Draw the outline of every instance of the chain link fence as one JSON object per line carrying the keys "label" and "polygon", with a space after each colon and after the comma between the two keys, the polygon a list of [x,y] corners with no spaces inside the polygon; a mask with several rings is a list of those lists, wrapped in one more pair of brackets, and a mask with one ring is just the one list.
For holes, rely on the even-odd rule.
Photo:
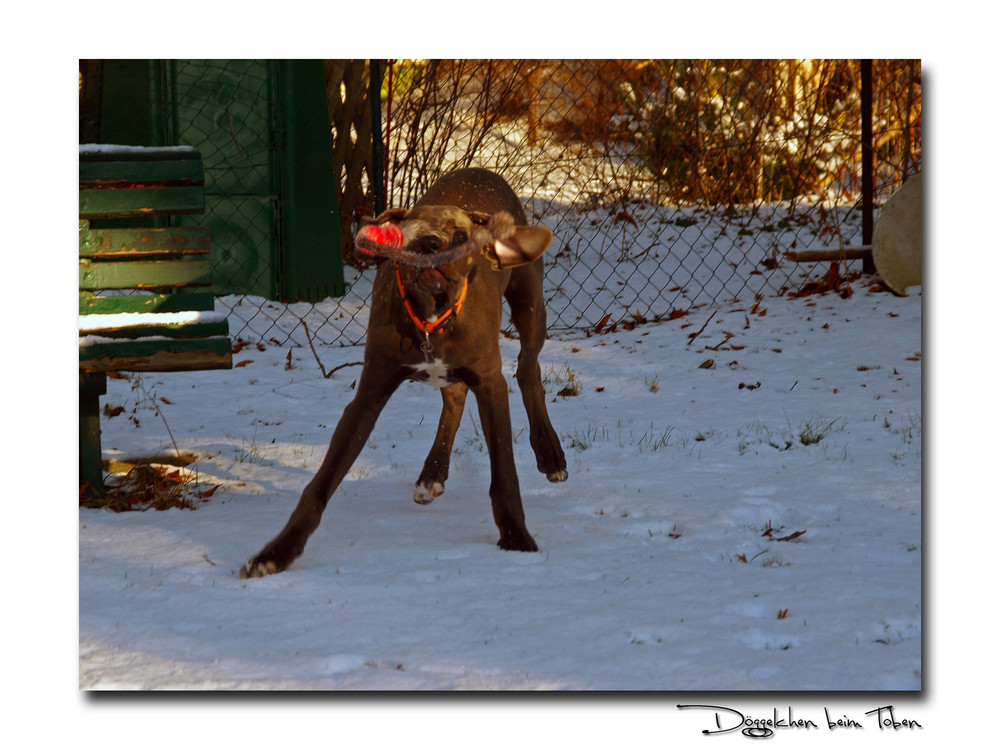
{"label": "chain link fence", "polygon": [[[486,167],[503,175],[525,202],[529,220],[549,225],[556,238],[546,257],[546,294],[550,334],[568,336],[678,317],[694,307],[770,295],[793,294],[824,268],[787,261],[786,252],[821,246],[837,250],[866,241],[862,156],[870,146],[875,208],[921,166],[921,67],[917,60],[872,60],[869,89],[863,91],[864,65],[860,60],[399,60],[380,63],[377,122],[372,112],[372,67],[368,61],[324,61],[332,169],[338,185],[345,294],[307,302],[282,299],[273,260],[280,251],[280,186],[266,166],[275,162],[281,127],[274,61],[148,61],[148,86],[170,89],[142,100],[149,106],[110,108],[103,87],[122,84],[111,61],[81,61],[81,142],[110,141],[120,133],[157,129],[157,137],[199,147],[206,161],[206,182],[229,182],[232,190],[208,208],[209,220],[225,228],[212,236],[216,275],[223,279],[219,302],[236,322],[233,333],[244,340],[288,344],[354,345],[363,342],[374,269],[353,266],[350,241],[361,215],[412,204],[439,175],[454,167]],[[861,260],[839,263],[842,278],[861,269]],[[871,107],[871,136],[863,129],[866,99]]]}

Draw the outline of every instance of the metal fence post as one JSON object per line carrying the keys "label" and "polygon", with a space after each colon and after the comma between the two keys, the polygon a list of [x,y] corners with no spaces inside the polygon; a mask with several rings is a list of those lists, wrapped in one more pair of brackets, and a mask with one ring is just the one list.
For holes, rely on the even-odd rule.
{"label": "metal fence post", "polygon": [[380,215],[385,209],[384,170],[385,152],[382,137],[381,114],[381,97],[380,93],[382,74],[380,60],[372,59],[369,66],[370,78],[370,87],[369,98],[371,107],[372,127],[373,182],[374,204],[374,216]]}
{"label": "metal fence post", "polygon": [[[873,102],[872,79],[872,59],[862,59],[861,64],[861,142],[862,164],[862,242],[866,245],[871,245],[873,233],[873,218],[874,180],[872,116]],[[874,263],[869,257],[863,261],[863,272],[874,273]]]}

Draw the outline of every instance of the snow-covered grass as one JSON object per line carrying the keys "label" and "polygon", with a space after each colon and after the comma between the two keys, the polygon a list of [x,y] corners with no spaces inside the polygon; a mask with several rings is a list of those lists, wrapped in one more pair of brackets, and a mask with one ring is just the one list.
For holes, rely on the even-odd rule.
{"label": "snow-covered grass", "polygon": [[[487,493],[488,460],[474,409],[466,410],[445,494],[426,507],[412,502],[412,489],[435,428],[441,398],[429,387],[409,382],[391,399],[362,455],[337,493],[301,558],[283,574],[244,582],[237,567],[280,529],[320,460],[361,368],[348,366],[325,380],[309,347],[247,346],[231,371],[143,375],[144,391],[154,394],[179,448],[200,457],[189,469],[219,489],[195,511],[125,513],[79,510],[80,686],[86,688],[268,688],[394,690],[515,689],[604,690],[920,690],[923,680],[921,573],[921,296],[896,297],[855,282],[853,296],[777,297],[692,309],[686,317],[618,332],[548,341],[542,356],[550,413],[567,453],[570,478],[552,485],[536,472],[513,374],[517,341],[501,341],[509,378],[519,474],[529,528],[542,549],[537,555],[499,551]],[[125,409],[102,423],[105,458],[151,455],[174,449],[166,429],[128,380],[111,380],[104,403]],[[316,347],[326,369],[362,358],[358,347]]]}

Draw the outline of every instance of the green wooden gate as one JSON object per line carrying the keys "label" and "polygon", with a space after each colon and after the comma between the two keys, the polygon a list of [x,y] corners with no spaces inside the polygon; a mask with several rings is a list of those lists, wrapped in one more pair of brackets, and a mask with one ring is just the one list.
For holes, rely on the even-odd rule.
{"label": "green wooden gate", "polygon": [[[99,103],[91,114],[81,112],[81,141],[145,146],[188,145],[198,149],[205,162],[205,215],[198,220],[210,227],[214,293],[219,294],[257,295],[271,299],[315,301],[345,293],[331,133],[321,60],[135,60],[91,62],[100,75]],[[175,219],[180,226],[190,220]]]}

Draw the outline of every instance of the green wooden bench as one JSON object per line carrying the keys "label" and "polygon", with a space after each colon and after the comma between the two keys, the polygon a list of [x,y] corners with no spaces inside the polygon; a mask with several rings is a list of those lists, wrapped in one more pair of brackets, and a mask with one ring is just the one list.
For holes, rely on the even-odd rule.
{"label": "green wooden bench", "polygon": [[170,217],[204,212],[204,167],[199,153],[190,147],[154,148],[111,146],[80,146],[79,169],[79,295],[80,469],[81,497],[100,497],[103,493],[99,398],[106,393],[107,372],[173,371],[232,368],[232,344],[224,314],[214,312],[208,227],[170,226]]}

